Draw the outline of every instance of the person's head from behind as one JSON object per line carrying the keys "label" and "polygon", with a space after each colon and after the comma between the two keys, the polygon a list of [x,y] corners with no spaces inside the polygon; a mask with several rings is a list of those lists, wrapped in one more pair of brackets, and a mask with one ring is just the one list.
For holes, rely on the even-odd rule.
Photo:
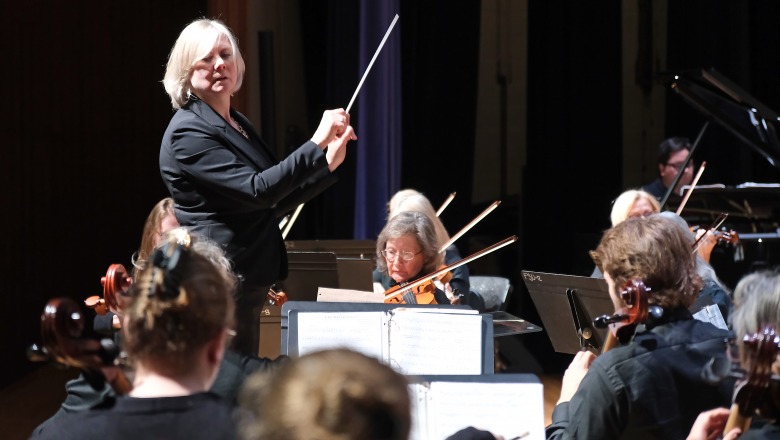
{"label": "person's head from behind", "polygon": [[183,107],[193,94],[202,99],[207,99],[209,95],[223,93],[229,95],[239,90],[242,84],[245,70],[245,63],[234,35],[220,20],[200,19],[192,22],[182,30],[170,53],[163,82],[166,91],[171,98],[172,106],[176,109]]}
{"label": "person's head from behind", "polygon": [[309,354],[293,360],[274,373],[260,373],[249,378],[245,384],[239,400],[241,405],[253,418],[242,425],[242,432],[244,440],[267,439],[280,439],[399,440],[408,439],[411,423],[410,398],[406,378],[372,357],[344,349],[336,349]]}
{"label": "person's head from behind", "polygon": [[646,216],[660,211],[660,205],[654,196],[642,190],[631,189],[621,193],[614,201],[610,216],[612,227],[628,218]]}
{"label": "person's head from behind", "polygon": [[678,307],[688,307],[694,302],[702,286],[702,281],[696,270],[695,260],[691,250],[689,238],[671,219],[657,215],[646,217],[634,217],[620,223],[605,232],[596,250],[590,253],[604,274],[610,289],[610,293],[616,308],[625,306],[617,293],[632,280],[642,280],[651,290],[648,299],[649,304],[657,304],[668,311]]}
{"label": "person's head from behind", "polygon": [[123,326],[125,349],[138,372],[151,372],[174,379],[185,377],[196,378],[204,391],[211,386],[222,358],[228,334],[233,325],[234,302],[232,297],[234,282],[223,268],[218,267],[207,257],[192,249],[192,237],[180,227],[166,234],[166,243],[153,253],[147,266],[141,271],[132,288],[130,305],[125,310]]}
{"label": "person's head from behind", "polygon": [[[780,272],[774,271],[763,271],[748,275],[739,282],[734,293],[735,309],[731,316],[732,328],[736,336],[735,340],[739,350],[739,358],[742,369],[750,372],[757,358],[756,350],[748,348],[744,342],[746,337],[751,339],[756,335],[761,335],[767,326],[780,333]],[[760,414],[769,419],[780,420],[780,385],[775,381],[770,381],[770,388],[759,409]],[[771,364],[771,373],[775,375],[780,374],[780,361],[777,354],[774,359],[769,360]],[[756,371],[766,371],[760,368]]]}
{"label": "person's head from behind", "polygon": [[432,222],[429,217],[422,213],[414,211],[407,211],[398,214],[391,218],[380,233],[377,240],[377,269],[381,272],[385,273],[397,282],[407,281],[416,276],[422,271],[426,273],[432,272],[443,263],[443,255],[438,252],[439,242]]}
{"label": "person's head from behind", "polygon": [[436,215],[436,211],[427,197],[417,191],[409,189],[398,191],[388,204],[388,220],[401,212],[410,211],[414,211],[423,213],[430,219],[434,226],[440,246],[447,242],[450,238],[443,224]]}
{"label": "person's head from behind", "polygon": [[169,197],[161,200],[155,205],[147,217],[142,233],[141,243],[133,262],[135,276],[137,271],[143,268],[149,257],[155,249],[163,243],[163,238],[165,233],[180,226],[175,216],[173,207],[174,203],[173,199]]}
{"label": "person's head from behind", "polygon": [[[684,163],[690,151],[691,147],[689,139],[684,137],[672,137],[663,141],[659,146],[657,159],[660,178],[666,188],[670,187],[679,170]],[[693,161],[690,161],[684,171],[675,190],[677,192],[681,186],[691,184],[693,176]]]}

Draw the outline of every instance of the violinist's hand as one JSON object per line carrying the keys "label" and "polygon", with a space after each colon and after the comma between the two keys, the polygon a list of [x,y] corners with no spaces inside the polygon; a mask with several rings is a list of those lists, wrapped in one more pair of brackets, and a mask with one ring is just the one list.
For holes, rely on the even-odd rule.
{"label": "violinist's hand", "polygon": [[597,357],[589,351],[579,351],[576,355],[564,374],[561,387],[561,394],[557,404],[568,402],[576,392],[583,378],[587,372],[591,364]]}
{"label": "violinist's hand", "polygon": [[[715,409],[703,412],[698,416],[692,427],[687,440],[713,440],[718,439],[723,432],[730,413],[729,409],[723,408],[715,408]],[[740,428],[734,428],[723,437],[723,440],[735,440],[741,433]]]}
{"label": "violinist's hand", "polygon": [[714,247],[718,241],[712,230],[707,230],[702,228],[702,229],[697,230],[696,237],[697,241],[702,235],[706,234],[705,238],[702,238],[698,245],[697,253],[703,258],[705,262],[709,263],[710,261],[712,251]]}

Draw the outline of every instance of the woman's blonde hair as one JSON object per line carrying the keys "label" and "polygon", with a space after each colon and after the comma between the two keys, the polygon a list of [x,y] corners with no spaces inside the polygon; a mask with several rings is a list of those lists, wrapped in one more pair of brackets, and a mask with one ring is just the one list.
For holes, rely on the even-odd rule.
{"label": "woman's blonde hair", "polygon": [[210,252],[205,250],[195,251],[190,243],[198,238],[189,236],[182,227],[166,233],[166,244],[154,252],[145,268],[140,273],[132,287],[130,305],[125,309],[124,334],[124,346],[131,360],[151,362],[164,374],[175,375],[187,373],[195,365],[194,358],[200,349],[220,333],[233,326],[234,306],[232,295],[235,283],[226,270],[211,261]]}
{"label": "woman's blonde hair", "polygon": [[630,212],[635,203],[641,199],[645,199],[654,209],[655,213],[660,212],[660,205],[657,199],[652,195],[642,190],[631,189],[624,192],[617,197],[614,202],[610,217],[611,219],[612,227],[627,219]]}
{"label": "woman's blonde hair", "polygon": [[372,357],[344,349],[338,349],[312,353],[293,360],[273,373],[258,373],[248,379],[239,398],[240,404],[246,411],[242,414],[248,418],[240,424],[243,440],[267,439],[282,440],[320,439],[359,440],[365,439],[382,440],[403,440],[408,438],[411,425],[411,411],[408,384],[406,378]]}
{"label": "woman's blonde hair", "polygon": [[172,105],[174,109],[180,109],[188,102],[191,92],[189,87],[192,68],[195,62],[208,54],[213,48],[220,36],[224,36],[229,41],[237,67],[237,75],[235,92],[239,90],[242,84],[245,70],[245,63],[238,46],[236,38],[227,26],[219,20],[205,18],[196,20],[191,23],[182,30],[169,55],[163,82],[164,87],[171,100]]}
{"label": "woman's blonde hair", "polygon": [[404,189],[395,194],[388,203],[388,220],[394,216],[401,212],[410,211],[420,212],[428,216],[434,226],[439,244],[441,246],[450,240],[450,236],[443,224],[436,214],[436,211],[427,197],[413,189]]}

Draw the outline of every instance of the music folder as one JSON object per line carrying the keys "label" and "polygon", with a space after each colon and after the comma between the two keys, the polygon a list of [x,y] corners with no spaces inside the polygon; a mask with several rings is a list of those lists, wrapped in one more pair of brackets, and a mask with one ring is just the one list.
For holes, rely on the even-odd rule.
{"label": "music folder", "polygon": [[348,348],[376,358],[404,374],[462,374],[469,375],[492,374],[494,365],[493,334],[493,323],[490,315],[481,315],[466,306],[446,306],[334,302],[305,302],[289,301],[282,306],[282,353],[294,357],[321,350],[337,348]]}
{"label": "music folder", "polygon": [[598,329],[593,326],[593,319],[601,315],[614,313],[614,306],[610,297],[607,283],[604,279],[560,274],[526,271],[521,271],[523,280],[546,329],[549,337],[556,352],[575,354],[583,348],[598,353],[607,337],[607,329]]}
{"label": "music folder", "polygon": [[492,375],[470,376],[447,375],[443,376],[408,376],[412,405],[412,425],[410,440],[443,439],[469,426],[489,431],[506,439],[521,438],[531,440],[544,440],[544,401],[542,384],[536,376],[528,374],[494,374]]}

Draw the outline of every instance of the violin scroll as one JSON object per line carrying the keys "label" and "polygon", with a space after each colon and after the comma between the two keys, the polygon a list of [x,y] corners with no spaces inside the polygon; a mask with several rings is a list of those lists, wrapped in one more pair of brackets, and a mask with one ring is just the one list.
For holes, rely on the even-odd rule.
{"label": "violin scroll", "polygon": [[282,290],[278,288],[274,290],[275,285],[268,289],[267,298],[270,305],[275,306],[281,306],[288,301],[287,293]]}
{"label": "violin scroll", "polygon": [[103,376],[111,385],[118,394],[126,394],[131,390],[132,386],[117,365],[116,360],[119,355],[119,350],[111,339],[99,340],[82,337],[84,326],[83,316],[76,302],[67,298],[54,298],[47,303],[41,316],[41,330],[42,346],[34,345],[28,349],[28,359],[35,361],[50,360],[66,366],[71,366]]}
{"label": "violin scroll", "polygon": [[104,316],[110,311],[115,312],[122,309],[123,305],[120,297],[127,297],[133,280],[123,265],[119,264],[111,264],[108,269],[105,276],[101,277],[101,284],[103,287],[103,297],[95,296],[90,296],[84,301],[86,306],[95,310],[98,315]]}
{"label": "violin scroll", "polygon": [[639,279],[630,279],[621,289],[619,294],[626,306],[619,309],[612,315],[603,315],[595,318],[593,323],[596,328],[610,328],[607,338],[602,348],[602,353],[620,344],[625,344],[633,338],[638,326],[647,322],[649,317],[660,318],[664,311],[658,306],[650,306],[648,302],[648,293],[652,290]]}
{"label": "violin scroll", "polygon": [[734,400],[724,434],[736,427],[742,428],[743,432],[749,428],[752,416],[766,398],[772,373],[772,366],[780,350],[780,337],[773,326],[765,326],[761,331],[751,335],[746,335],[743,340],[744,354],[743,358],[748,368],[744,378],[738,381],[735,387]]}

